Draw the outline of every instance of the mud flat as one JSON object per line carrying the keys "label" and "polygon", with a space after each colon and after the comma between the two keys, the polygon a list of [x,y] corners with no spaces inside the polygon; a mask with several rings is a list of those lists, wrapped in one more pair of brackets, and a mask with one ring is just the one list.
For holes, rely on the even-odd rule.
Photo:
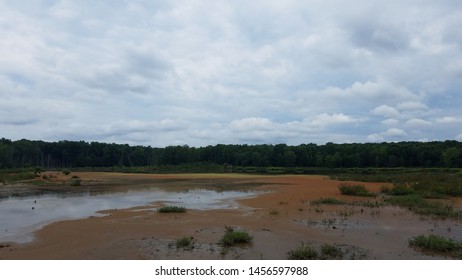
{"label": "mud flat", "polygon": [[[124,196],[132,192],[141,192],[149,198],[124,207],[103,207],[92,216],[85,212],[82,217],[69,219],[61,218],[41,226],[30,239],[22,242],[4,240],[0,245],[0,259],[288,259],[288,252],[305,243],[317,248],[323,244],[331,244],[343,250],[345,259],[444,259],[448,257],[437,255],[429,255],[409,247],[408,242],[414,235],[435,234],[458,239],[462,234],[461,221],[435,219],[419,216],[405,209],[381,204],[382,198],[350,197],[342,196],[337,188],[341,182],[322,176],[288,175],[270,176],[223,174],[193,174],[169,175],[98,173],[72,173],[82,179],[82,185],[77,187],[50,187],[54,192],[85,196],[108,195]],[[244,231],[253,236],[252,243],[224,248],[219,242],[228,227]],[[186,205],[186,213],[159,213],[156,209],[164,205]],[[315,205],[312,201],[326,197],[340,199],[351,203],[342,205]],[[192,246],[178,249],[175,241],[186,236],[192,240]],[[214,196],[223,194],[223,199],[218,198],[212,203],[200,202],[208,192],[213,192]],[[378,192],[383,183],[362,183],[372,192]],[[148,197],[155,190],[161,190],[166,197]],[[190,202],[198,195],[197,202],[182,204],[181,200]],[[24,192],[36,186],[22,186]],[[226,192],[243,195],[230,195],[226,197]],[[461,205],[457,198],[453,205]],[[57,180],[65,179],[56,174]],[[31,196],[24,197],[30,200]]]}

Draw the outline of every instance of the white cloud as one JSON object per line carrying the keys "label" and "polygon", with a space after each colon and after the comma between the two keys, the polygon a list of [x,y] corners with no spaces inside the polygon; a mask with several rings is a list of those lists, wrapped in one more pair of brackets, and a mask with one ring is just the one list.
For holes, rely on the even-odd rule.
{"label": "white cloud", "polygon": [[386,105],[380,105],[372,110],[372,112],[373,114],[382,116],[387,117],[398,117],[400,116],[400,112],[396,109],[390,106]]}
{"label": "white cloud", "polygon": [[396,128],[390,128],[383,134],[386,136],[395,137],[399,137],[406,136],[407,134],[406,132],[400,129]]}
{"label": "white cloud", "polygon": [[431,122],[426,120],[420,119],[411,119],[407,121],[406,122],[407,125],[416,126],[428,126],[432,124]]}
{"label": "white cloud", "polygon": [[436,120],[437,123],[446,124],[453,124],[462,123],[462,117],[446,116],[438,118]]}
{"label": "white cloud", "polygon": [[391,119],[387,119],[380,122],[385,125],[392,126],[399,124],[399,120],[390,118]]}
{"label": "white cloud", "polygon": [[408,102],[404,102],[397,105],[397,108],[401,110],[423,110],[428,109],[427,105],[424,104],[420,102],[412,101],[406,101]]}
{"label": "white cloud", "polygon": [[246,118],[238,120],[232,121],[230,125],[231,129],[239,131],[245,131],[266,130],[271,130],[274,126],[274,125],[269,119],[263,118],[251,117],[253,118]]}
{"label": "white cloud", "polygon": [[394,141],[401,140],[409,134],[404,131],[404,130],[396,128],[391,128],[381,133],[372,134],[367,136],[367,140],[373,142],[390,141]]}
{"label": "white cloud", "polygon": [[326,126],[338,124],[342,124],[353,123],[358,121],[351,117],[342,113],[336,114],[332,114],[324,113],[319,115],[318,115],[313,119],[309,121],[310,124],[314,126]]}

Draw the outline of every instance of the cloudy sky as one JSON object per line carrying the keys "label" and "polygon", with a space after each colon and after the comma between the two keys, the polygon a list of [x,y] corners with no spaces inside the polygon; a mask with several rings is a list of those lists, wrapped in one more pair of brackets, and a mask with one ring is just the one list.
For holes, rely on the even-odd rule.
{"label": "cloudy sky", "polygon": [[205,146],[221,143],[274,144],[327,143],[402,141],[462,140],[462,1],[456,0],[356,0],[254,1],[186,0],[182,1],[140,0],[116,0],[110,1],[72,0],[0,0],[0,137],[16,140],[22,138],[47,141],[76,140],[124,143],[160,147],[171,145]]}

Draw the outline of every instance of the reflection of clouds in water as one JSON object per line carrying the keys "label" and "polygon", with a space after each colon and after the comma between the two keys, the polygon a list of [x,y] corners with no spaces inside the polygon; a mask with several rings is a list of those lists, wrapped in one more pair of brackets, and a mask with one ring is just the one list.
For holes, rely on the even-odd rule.
{"label": "reflection of clouds in water", "polygon": [[130,208],[135,206],[152,205],[151,202],[159,202],[183,206],[189,209],[207,210],[208,209],[217,209],[236,208],[237,206],[235,199],[253,196],[257,192],[230,191],[218,192],[213,190],[201,189],[191,189],[186,191],[174,192],[167,192],[157,188],[153,188],[149,190],[137,191],[131,190],[126,192],[94,195],[90,195],[87,193],[79,195],[46,195],[23,198],[10,198],[0,201],[0,242],[10,241],[23,242],[27,242],[32,240],[31,232],[40,228],[45,225],[55,221],[75,219],[98,215],[96,212],[101,210]]}

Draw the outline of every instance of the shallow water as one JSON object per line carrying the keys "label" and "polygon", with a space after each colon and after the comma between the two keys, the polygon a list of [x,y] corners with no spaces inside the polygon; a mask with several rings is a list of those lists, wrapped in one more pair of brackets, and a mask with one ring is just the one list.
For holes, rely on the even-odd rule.
{"label": "shallow water", "polygon": [[178,190],[174,192],[154,187],[149,189],[139,190],[130,190],[125,192],[98,194],[83,193],[70,195],[56,194],[49,194],[22,198],[14,197],[0,200],[0,242],[12,242],[25,243],[33,240],[33,232],[50,223],[57,221],[84,218],[91,216],[102,216],[97,212],[103,210],[131,208],[137,206],[145,206],[155,208],[161,203],[168,205],[182,206],[191,209],[203,210],[210,209],[233,209],[238,207],[236,199],[254,196],[258,193],[254,191],[220,191],[199,188]]}

